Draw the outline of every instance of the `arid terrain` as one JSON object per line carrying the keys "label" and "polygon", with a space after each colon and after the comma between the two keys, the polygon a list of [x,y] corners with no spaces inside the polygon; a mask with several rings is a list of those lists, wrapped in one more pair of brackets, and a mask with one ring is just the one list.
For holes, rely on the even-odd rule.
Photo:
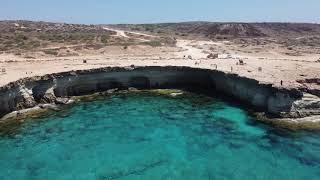
{"label": "arid terrain", "polygon": [[320,24],[255,23],[218,23],[200,22],[161,24],[127,25],[84,25],[22,21],[0,21],[0,87],[21,78],[74,70],[89,69],[110,66],[183,66],[198,67],[217,70],[255,79],[263,83],[268,83],[278,86],[298,88],[310,93],[320,96]]}

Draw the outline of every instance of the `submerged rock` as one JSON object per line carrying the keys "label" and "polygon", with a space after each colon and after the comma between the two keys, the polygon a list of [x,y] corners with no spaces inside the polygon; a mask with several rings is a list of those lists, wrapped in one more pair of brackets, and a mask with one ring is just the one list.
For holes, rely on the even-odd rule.
{"label": "submerged rock", "polygon": [[170,96],[174,97],[179,96],[184,94],[181,92],[177,93],[171,93]]}

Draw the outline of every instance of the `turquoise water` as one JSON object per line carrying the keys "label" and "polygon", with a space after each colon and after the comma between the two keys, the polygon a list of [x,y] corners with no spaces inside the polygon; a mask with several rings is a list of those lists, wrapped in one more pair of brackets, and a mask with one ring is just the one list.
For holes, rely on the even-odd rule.
{"label": "turquoise water", "polygon": [[130,179],[164,180],[171,179],[187,180],[208,179],[239,179],[243,180],[258,179],[298,179],[311,180],[320,178],[320,132],[292,132],[276,129],[256,123],[245,111],[235,106],[227,104],[219,100],[197,95],[184,95],[180,97],[154,96],[146,94],[123,95],[103,98],[92,102],[82,102],[64,111],[55,113],[45,117],[29,120],[19,126],[11,127],[9,132],[2,132],[0,139],[0,179],[16,180],[25,179],[36,180],[55,179],[93,179],[104,180],[119,179],[123,180]]}

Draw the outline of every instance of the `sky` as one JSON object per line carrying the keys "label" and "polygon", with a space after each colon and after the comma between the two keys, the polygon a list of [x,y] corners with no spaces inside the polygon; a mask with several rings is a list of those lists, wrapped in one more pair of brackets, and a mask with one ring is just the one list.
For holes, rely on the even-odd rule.
{"label": "sky", "polygon": [[152,23],[173,22],[196,21],[233,22],[301,22],[320,23],[320,0],[1,0],[0,7],[0,20],[28,20],[58,22],[92,24],[109,24],[132,23]]}

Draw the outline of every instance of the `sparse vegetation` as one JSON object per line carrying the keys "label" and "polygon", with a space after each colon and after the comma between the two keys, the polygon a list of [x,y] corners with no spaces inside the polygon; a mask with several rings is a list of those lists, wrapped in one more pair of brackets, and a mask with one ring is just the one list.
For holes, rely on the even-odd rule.
{"label": "sparse vegetation", "polygon": [[[29,50],[37,50],[51,46],[68,45],[85,44],[96,45],[101,44],[108,45],[111,34],[114,34],[114,32],[105,30],[99,26],[93,26],[69,24],[62,24],[41,22],[19,21],[0,21],[0,51],[17,52]],[[46,54],[56,54],[56,52],[52,51],[46,51]]]}
{"label": "sparse vegetation", "polygon": [[[74,51],[78,51],[86,49],[93,50],[98,50],[106,46],[120,46],[124,47],[138,44],[155,47],[162,46],[175,46],[176,42],[174,37],[184,39],[195,39],[199,38],[220,41],[226,40],[236,44],[240,44],[244,48],[252,46],[266,46],[272,44],[272,46],[276,45],[290,51],[289,55],[299,55],[294,51],[300,51],[304,53],[313,52],[320,54],[320,48],[318,47],[320,42],[320,25],[316,24],[282,23],[222,23],[200,22],[178,23],[149,24],[131,25],[115,25],[115,27],[130,31],[139,31],[151,33],[163,38],[152,38],[145,42],[139,41],[139,36],[129,35],[134,38],[129,39],[116,37],[114,32],[103,29],[103,26],[54,23],[23,21],[0,21],[0,52],[23,53],[29,51],[41,51],[44,49],[50,49],[50,47],[73,46],[69,48]],[[59,54],[59,49],[55,51],[49,50],[44,53],[51,55]]]}
{"label": "sparse vegetation", "polygon": [[111,38],[107,35],[102,35],[101,38],[101,43],[106,44],[109,42],[109,38]]}
{"label": "sparse vegetation", "polygon": [[159,41],[146,41],[148,42],[143,42],[140,44],[144,45],[148,45],[154,47],[158,47],[162,45],[163,44]]}
{"label": "sparse vegetation", "polygon": [[54,49],[45,49],[47,50],[43,50],[43,51],[45,54],[57,56],[58,55],[58,51]]}

